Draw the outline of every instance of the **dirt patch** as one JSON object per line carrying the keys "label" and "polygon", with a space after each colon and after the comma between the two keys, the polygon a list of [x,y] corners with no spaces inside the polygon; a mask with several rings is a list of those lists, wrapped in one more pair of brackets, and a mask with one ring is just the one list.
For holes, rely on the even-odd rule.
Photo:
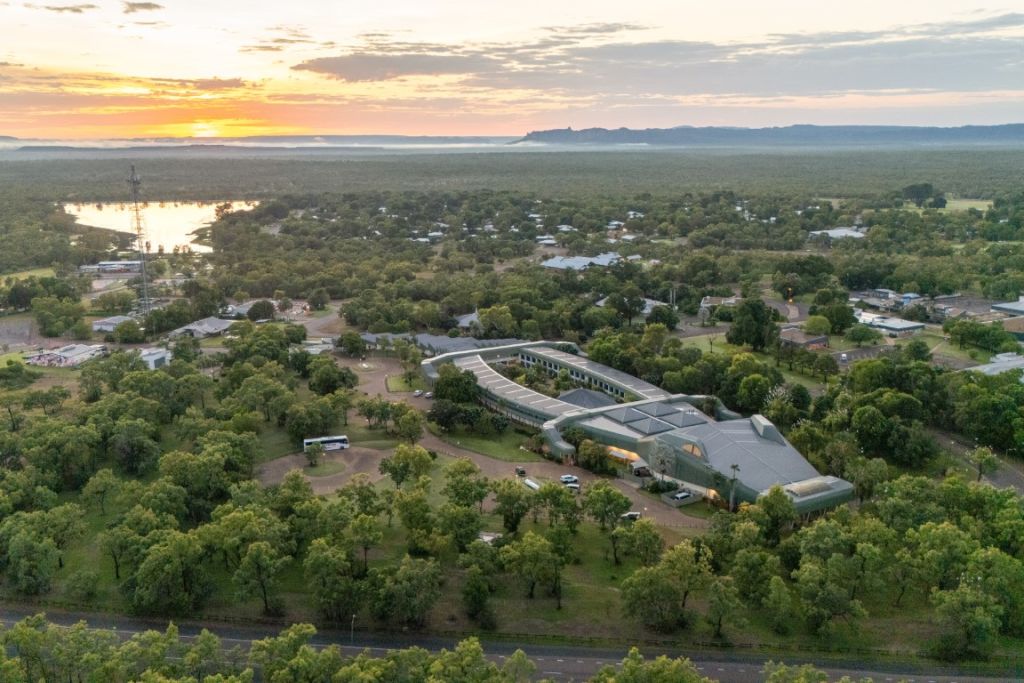
{"label": "dirt patch", "polygon": [[361,473],[368,475],[371,481],[377,481],[383,477],[378,470],[381,459],[389,455],[390,451],[353,447],[342,451],[325,455],[322,463],[343,462],[345,466],[344,471],[332,475],[312,477],[308,476],[308,466],[304,455],[300,453],[284,456],[264,463],[257,468],[256,478],[264,486],[272,486],[280,483],[289,472],[295,469],[302,471],[317,495],[325,495],[333,492],[342,487],[356,475]]}

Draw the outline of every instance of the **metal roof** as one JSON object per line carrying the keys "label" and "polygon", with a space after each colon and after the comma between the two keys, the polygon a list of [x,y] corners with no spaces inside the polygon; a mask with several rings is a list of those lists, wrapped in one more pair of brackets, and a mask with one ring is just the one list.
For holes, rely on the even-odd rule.
{"label": "metal roof", "polygon": [[532,347],[523,351],[547,358],[560,364],[575,368],[591,376],[619,386],[644,399],[652,399],[669,398],[671,394],[656,386],[626,373],[590,360],[585,357],[563,352],[549,347]]}

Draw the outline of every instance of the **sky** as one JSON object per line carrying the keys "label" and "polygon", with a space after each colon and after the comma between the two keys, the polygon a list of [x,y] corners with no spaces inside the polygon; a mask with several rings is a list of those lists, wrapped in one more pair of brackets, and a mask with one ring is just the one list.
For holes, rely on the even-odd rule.
{"label": "sky", "polygon": [[290,0],[161,0],[157,3],[98,0],[0,0],[0,135],[54,139],[356,134],[453,135],[521,135],[531,130],[572,127],[771,126],[813,124],[984,125],[1024,121],[1024,0],[983,5],[964,0],[613,0]]}

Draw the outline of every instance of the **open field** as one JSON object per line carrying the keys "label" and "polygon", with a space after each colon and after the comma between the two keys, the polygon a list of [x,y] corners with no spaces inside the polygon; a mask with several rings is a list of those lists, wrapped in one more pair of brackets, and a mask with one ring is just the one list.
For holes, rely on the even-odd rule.
{"label": "open field", "polygon": [[417,390],[424,391],[428,388],[425,382],[421,376],[417,375],[414,379],[412,383],[407,382],[403,376],[399,375],[388,375],[386,379],[387,391],[395,393],[408,393]]}
{"label": "open field", "polygon": [[49,277],[54,275],[54,271],[53,268],[47,267],[42,267],[31,269],[4,274],[0,274],[0,279],[5,279],[9,278],[18,281],[30,277]]}
{"label": "open field", "polygon": [[492,458],[508,462],[536,462],[542,460],[540,456],[530,451],[519,448],[525,441],[527,437],[515,430],[510,428],[500,435],[484,436],[468,433],[463,430],[459,430],[445,434],[438,433],[439,437],[446,442],[458,447],[473,451]]}

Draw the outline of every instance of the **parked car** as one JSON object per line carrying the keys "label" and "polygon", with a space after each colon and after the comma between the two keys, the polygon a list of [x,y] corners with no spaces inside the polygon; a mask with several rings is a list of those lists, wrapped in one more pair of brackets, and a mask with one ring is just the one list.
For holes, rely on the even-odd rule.
{"label": "parked car", "polygon": [[515,467],[515,473],[517,477],[525,477],[526,475],[526,469],[523,467],[519,466]]}
{"label": "parked car", "polygon": [[418,389],[413,392],[413,396],[415,397],[419,397],[423,395],[424,394],[423,390]]}
{"label": "parked car", "polygon": [[671,496],[671,500],[676,501],[680,501],[685,500],[689,498],[693,495],[690,491],[684,489],[679,491],[675,493]]}
{"label": "parked car", "polygon": [[849,358],[847,353],[842,353],[840,357],[840,362],[845,363],[849,362]]}
{"label": "parked car", "polygon": [[579,480],[576,475],[569,474],[565,474],[560,477],[561,483],[566,484],[578,484]]}
{"label": "parked car", "polygon": [[638,520],[642,517],[642,513],[638,511],[630,511],[620,515],[620,520],[632,522]]}
{"label": "parked car", "polygon": [[581,490],[580,484],[576,483],[568,483],[564,486],[573,493],[577,493],[578,494]]}
{"label": "parked car", "polygon": [[433,396],[433,392],[428,391],[422,396],[427,399],[432,399],[434,395]]}

